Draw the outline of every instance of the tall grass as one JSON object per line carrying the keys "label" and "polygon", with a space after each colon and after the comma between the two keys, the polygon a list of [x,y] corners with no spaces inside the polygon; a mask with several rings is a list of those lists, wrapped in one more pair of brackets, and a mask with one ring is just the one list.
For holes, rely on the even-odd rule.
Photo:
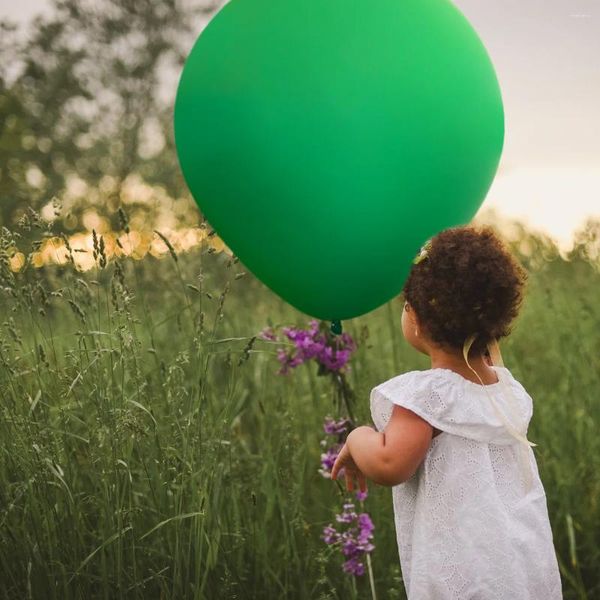
{"label": "tall grass", "polygon": [[[118,259],[81,274],[71,267],[48,266],[14,273],[7,267],[13,234],[4,230],[0,250],[2,325],[0,332],[0,585],[1,597],[47,599],[94,598],[279,598],[326,599],[371,597],[366,577],[356,581],[341,572],[341,561],[319,537],[341,505],[344,491],[318,474],[323,416],[334,413],[331,384],[306,365],[289,377],[276,376],[275,345],[255,337],[266,324],[304,324],[307,320],[268,290],[231,257],[200,250],[163,259]],[[600,596],[600,526],[599,425],[600,274],[582,255],[565,262],[545,240],[522,231],[529,254],[521,256],[530,272],[530,290],[512,336],[502,344],[505,363],[530,392],[536,404],[528,437],[539,445],[534,449],[545,489],[566,598],[594,598]],[[368,400],[371,387],[401,371],[430,366],[406,345],[400,331],[400,303],[393,301],[373,312],[343,325],[360,341],[349,378],[358,399],[355,409],[359,422],[370,423]],[[373,566],[380,598],[403,598],[389,488],[371,485],[366,505],[375,523]]]}

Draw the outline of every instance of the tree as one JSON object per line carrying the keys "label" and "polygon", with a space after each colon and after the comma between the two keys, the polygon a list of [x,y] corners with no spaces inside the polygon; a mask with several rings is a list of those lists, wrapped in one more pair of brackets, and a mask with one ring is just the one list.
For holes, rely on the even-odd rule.
{"label": "tree", "polygon": [[176,82],[188,51],[196,36],[222,2],[203,0],[191,5],[180,0],[54,0],[54,11],[51,17],[38,17],[32,22],[29,40],[20,41],[13,27],[2,23],[1,64],[21,66],[16,74],[0,70],[0,196],[2,200],[0,218],[4,224],[11,224],[30,206],[50,216],[52,196],[59,196],[64,206],[62,227],[73,229],[86,224],[86,218],[104,219],[113,226],[117,207],[126,204],[130,215],[145,223],[157,221],[165,211],[180,220],[194,220],[198,214],[188,194],[177,163],[172,130],[172,113]]}

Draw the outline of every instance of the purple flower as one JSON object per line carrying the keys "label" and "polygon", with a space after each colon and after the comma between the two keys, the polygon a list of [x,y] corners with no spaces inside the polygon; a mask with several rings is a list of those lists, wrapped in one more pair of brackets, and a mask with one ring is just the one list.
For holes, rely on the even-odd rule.
{"label": "purple flower", "polygon": [[360,513],[358,516],[358,524],[361,530],[361,532],[365,532],[369,533],[374,530],[374,526],[370,517],[368,513]]}
{"label": "purple flower", "polygon": [[[327,370],[333,372],[340,372],[351,367],[348,365],[352,352],[356,350],[356,345],[350,334],[345,333],[336,337],[332,334],[316,320],[310,320],[308,329],[299,329],[295,327],[282,327],[281,331],[294,346],[289,350],[279,349],[277,356],[282,366],[278,373],[285,375],[291,369],[312,359]],[[260,334],[263,339],[275,340],[275,335],[271,328],[265,328]]]}
{"label": "purple flower", "polygon": [[357,517],[357,513],[353,511],[355,505],[351,504],[344,504],[344,511],[341,513],[336,515],[336,519],[338,522],[349,523],[353,522]]}
{"label": "purple flower", "polygon": [[376,547],[374,545],[368,542],[359,542],[358,546],[357,544],[357,548],[360,552],[369,553]]}
{"label": "purple flower", "polygon": [[325,452],[321,454],[321,463],[322,467],[319,472],[326,478],[331,478],[331,471],[341,448],[341,444],[336,444]]}
{"label": "purple flower", "polygon": [[272,327],[265,327],[260,333],[259,331],[258,337],[262,339],[272,341],[276,341],[276,335]]}
{"label": "purple flower", "polygon": [[348,537],[343,541],[342,548],[342,553],[347,556],[352,556],[356,554],[358,547],[356,541],[353,537]]}
{"label": "purple flower", "polygon": [[340,536],[336,529],[330,525],[325,527],[323,531],[322,539],[328,544],[336,543],[339,540]]}
{"label": "purple flower", "polygon": [[368,494],[368,490],[365,490],[363,493],[361,490],[357,490],[356,495],[357,500],[362,501],[363,501],[367,498]]}
{"label": "purple flower", "polygon": [[[331,333],[325,323],[314,319],[309,321],[308,328],[282,327],[281,331],[290,343],[287,348],[277,348],[277,359],[281,366],[278,373],[284,375],[289,374],[291,370],[308,361],[315,360],[319,366],[318,376],[327,372],[340,373],[350,368],[349,362],[352,354],[356,349],[356,344],[350,334],[346,333],[336,336]],[[344,556],[349,558],[343,564],[344,571],[356,575],[364,575],[364,566],[359,559],[365,554],[372,551],[375,547],[370,542],[373,526],[366,513],[357,514],[354,503],[350,502],[343,505],[343,511],[335,516],[337,522],[348,526],[345,531],[339,531],[331,524],[324,528],[321,538],[328,544],[338,546]],[[321,467],[318,472],[325,478],[331,478],[331,472],[352,423],[347,417],[337,421],[330,417],[326,417],[323,427],[324,433],[337,437],[337,442],[321,453]],[[258,335],[263,339],[274,341],[276,336],[272,328],[267,327]],[[356,496],[359,501],[364,501],[368,493],[358,491]],[[339,478],[346,477],[343,467],[339,472]],[[327,445],[327,441],[322,439],[321,445],[324,449]]]}
{"label": "purple flower", "polygon": [[279,374],[285,375],[289,373],[290,369],[294,368],[303,362],[302,357],[298,356],[291,356],[287,354],[285,350],[281,349],[277,349],[277,357],[282,366],[278,373]]}
{"label": "purple flower", "polygon": [[[321,467],[318,472],[324,477],[330,479],[331,477],[331,471],[339,453],[343,445],[342,439],[350,427],[351,423],[350,419],[346,418],[342,418],[337,421],[328,416],[325,419],[323,429],[328,435],[334,435],[338,438],[338,442],[334,444],[321,454]],[[345,477],[344,468],[339,470],[339,478]],[[324,449],[327,444],[327,439],[321,440],[321,445]]]}
{"label": "purple flower", "polygon": [[349,419],[344,418],[338,421],[336,421],[329,417],[326,417],[323,429],[324,429],[325,433],[332,435],[338,435],[346,432],[350,424]]}
{"label": "purple flower", "polygon": [[375,547],[371,542],[373,535],[374,526],[370,517],[367,513],[357,514],[354,510],[354,502],[346,502],[343,506],[343,512],[335,517],[339,523],[347,523],[347,528],[343,531],[338,531],[330,524],[325,528],[322,536],[326,543],[337,545],[346,559],[343,565],[343,571],[356,576],[362,576],[366,570],[362,561],[365,555],[373,551]]}
{"label": "purple flower", "polygon": [[353,557],[348,560],[344,562],[343,567],[344,572],[359,576],[364,575],[365,570],[364,565],[357,557]]}

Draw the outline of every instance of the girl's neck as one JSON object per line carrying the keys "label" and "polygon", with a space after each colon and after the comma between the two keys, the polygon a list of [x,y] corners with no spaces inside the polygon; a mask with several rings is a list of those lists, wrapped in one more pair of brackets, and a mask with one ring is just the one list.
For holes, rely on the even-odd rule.
{"label": "girl's neck", "polygon": [[[482,384],[466,363],[462,354],[454,354],[444,351],[432,350],[429,355],[431,360],[431,368],[442,368],[451,370],[461,375],[466,379],[478,384]],[[469,363],[479,376],[485,385],[498,382],[498,377],[494,370],[487,362],[484,354],[478,354],[469,356]]]}

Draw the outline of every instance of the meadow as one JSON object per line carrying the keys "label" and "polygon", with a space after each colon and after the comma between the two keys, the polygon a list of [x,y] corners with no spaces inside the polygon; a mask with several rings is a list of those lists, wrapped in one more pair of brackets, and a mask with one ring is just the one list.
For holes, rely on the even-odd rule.
{"label": "meadow", "polygon": [[[4,229],[0,246],[0,393],[0,597],[10,599],[140,598],[249,599],[371,599],[368,576],[354,577],[342,572],[341,557],[319,537],[348,495],[341,485],[319,475],[324,416],[344,416],[329,378],[317,376],[314,364],[303,365],[288,376],[277,375],[276,343],[256,337],[265,326],[306,325],[309,318],[286,304],[255,278],[234,257],[204,245],[184,253],[171,248],[164,258],[123,256],[107,261],[98,249],[92,270],[80,271],[73,265],[35,265],[27,261],[19,271],[11,268],[15,246],[28,255],[23,239]],[[523,229],[511,244],[530,274],[527,295],[512,335],[501,343],[505,364],[530,392],[535,404],[529,432],[544,485],[566,599],[600,598],[600,440],[597,432],[600,421],[600,273],[590,239],[564,258],[547,238]],[[401,305],[396,299],[366,315],[342,324],[358,343],[347,378],[356,398],[353,409],[358,424],[370,424],[369,394],[371,387],[403,371],[429,368],[426,358],[413,351],[401,337]],[[372,567],[378,599],[404,598],[395,536],[390,489],[370,484],[365,506],[375,523]]]}

